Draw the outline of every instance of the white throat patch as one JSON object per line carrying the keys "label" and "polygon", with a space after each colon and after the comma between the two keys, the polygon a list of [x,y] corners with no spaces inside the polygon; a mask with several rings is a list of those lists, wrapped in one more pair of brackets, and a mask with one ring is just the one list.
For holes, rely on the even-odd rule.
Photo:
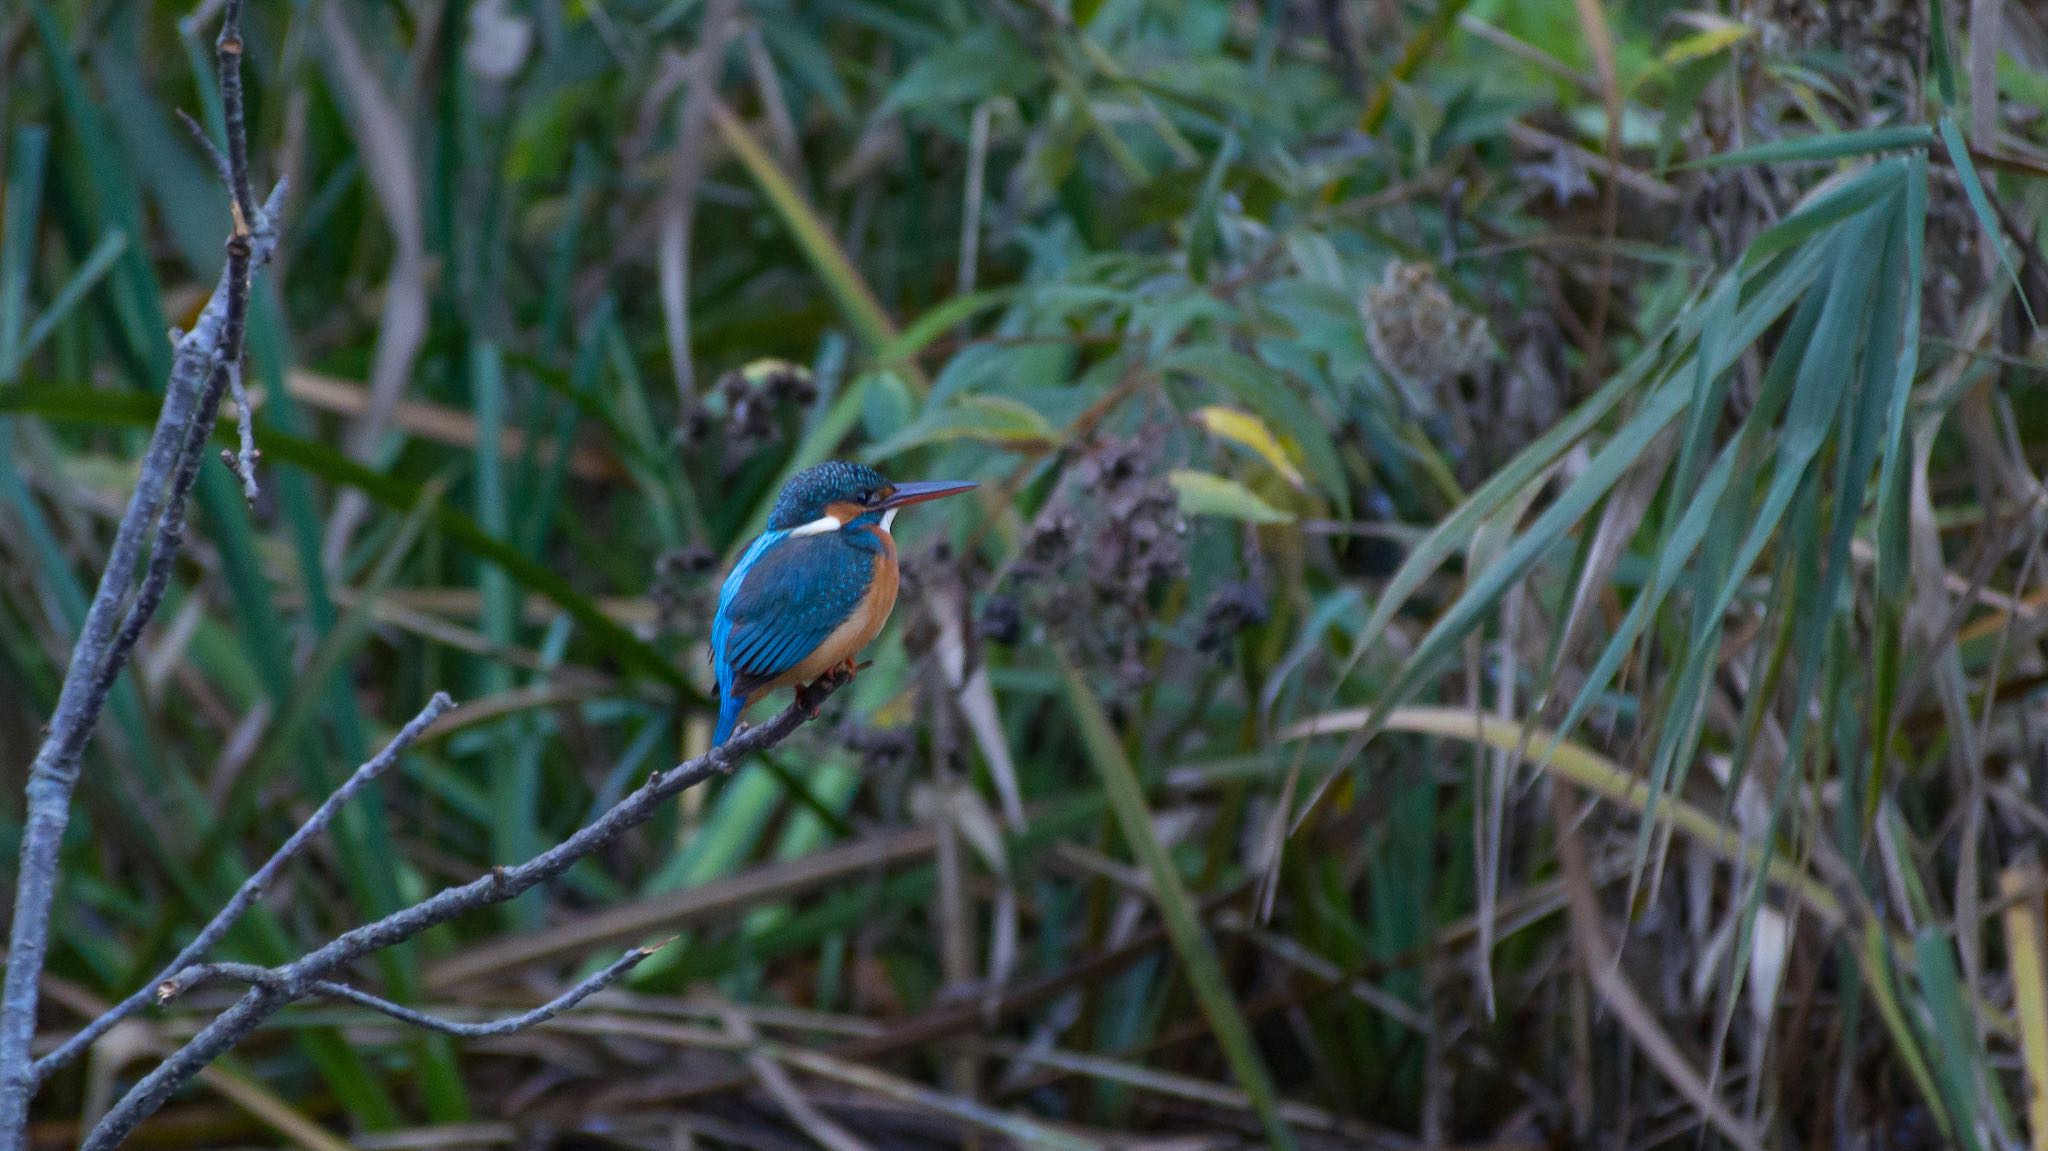
{"label": "white throat patch", "polygon": [[839,530],[843,525],[836,517],[828,514],[789,530],[789,536],[796,537],[816,535]]}
{"label": "white throat patch", "polygon": [[893,521],[899,509],[893,508],[889,508],[885,513],[880,523],[881,530],[886,534],[890,531]]}

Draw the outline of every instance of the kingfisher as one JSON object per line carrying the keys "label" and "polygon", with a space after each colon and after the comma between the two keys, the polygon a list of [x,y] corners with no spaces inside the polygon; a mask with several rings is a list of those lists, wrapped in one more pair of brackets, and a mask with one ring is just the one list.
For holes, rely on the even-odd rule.
{"label": "kingfisher", "polygon": [[788,685],[802,690],[834,670],[855,671],[855,655],[878,634],[893,609],[899,586],[898,554],[890,530],[897,512],[907,506],[964,492],[978,486],[970,481],[890,482],[871,467],[847,461],[828,461],[800,471],[786,483],[772,508],[768,529],[748,546],[723,585],[711,632],[712,661],[721,702],[711,746],[724,744],[751,701]]}

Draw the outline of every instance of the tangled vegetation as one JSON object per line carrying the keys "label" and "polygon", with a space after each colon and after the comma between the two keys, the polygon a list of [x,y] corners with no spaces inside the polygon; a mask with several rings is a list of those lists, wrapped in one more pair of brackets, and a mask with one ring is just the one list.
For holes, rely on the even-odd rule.
{"label": "tangled vegetation", "polygon": [[[135,1132],[129,1146],[591,1147],[1372,1146],[2048,1147],[2048,743],[2041,313],[2048,305],[2048,24],[2004,0],[1600,4],[1596,1],[590,0],[581,3],[305,1],[242,12],[250,177],[290,183],[275,254],[248,298],[245,406],[225,413],[162,604],[100,718],[63,839],[36,1053],[146,986],[338,786],[442,690],[454,696],[207,957],[259,971],[557,845],[705,746],[713,713],[705,649],[719,582],[793,472],[828,457],[983,485],[901,524],[905,591],[871,665],[808,725],[554,876],[324,975],[437,1019],[495,1019],[574,997],[517,1033],[428,1032],[340,994],[281,1010]],[[231,139],[212,60],[218,0],[190,12],[120,0],[28,0],[0,11],[0,796],[21,796],[160,408],[178,329],[199,324],[236,227],[203,139]],[[72,1146],[156,1063],[245,993],[209,984],[114,1028],[37,1092],[30,1141]],[[0,859],[17,854],[27,809],[0,798]]]}

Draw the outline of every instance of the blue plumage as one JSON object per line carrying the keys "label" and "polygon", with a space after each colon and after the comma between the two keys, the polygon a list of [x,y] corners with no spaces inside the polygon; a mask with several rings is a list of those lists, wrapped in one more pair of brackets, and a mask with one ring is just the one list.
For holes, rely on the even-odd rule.
{"label": "blue plumage", "polygon": [[743,554],[722,588],[712,628],[712,658],[720,699],[720,711],[712,742],[715,747],[729,736],[748,700],[746,695],[733,691],[736,672],[726,655],[732,625],[731,608],[750,571],[762,554],[788,533],[772,530],[759,536]]}
{"label": "blue plumage", "polygon": [[874,533],[852,527],[816,535],[794,536],[786,530],[767,532],[749,547],[725,585],[712,631],[713,660],[721,701],[719,721],[713,737],[714,747],[728,737],[748,699],[762,687],[796,668],[850,617],[868,591],[882,544]]}
{"label": "blue plumage", "polygon": [[723,587],[712,629],[710,648],[721,701],[712,746],[726,742],[755,694],[822,674],[821,669],[851,663],[859,648],[873,638],[892,606],[898,585],[895,550],[886,526],[898,508],[967,490],[973,483],[935,482],[893,484],[865,465],[834,460],[804,470],[788,481],[770,514],[769,528],[746,549]]}

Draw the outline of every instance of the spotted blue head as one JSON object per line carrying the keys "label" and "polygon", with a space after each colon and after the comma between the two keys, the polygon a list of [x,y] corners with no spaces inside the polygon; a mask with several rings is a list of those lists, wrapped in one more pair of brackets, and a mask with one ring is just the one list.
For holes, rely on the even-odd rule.
{"label": "spotted blue head", "polygon": [[886,531],[896,509],[972,489],[974,482],[940,481],[893,483],[869,466],[849,461],[828,461],[800,471],[786,483],[771,512],[769,530],[800,536],[877,523]]}

